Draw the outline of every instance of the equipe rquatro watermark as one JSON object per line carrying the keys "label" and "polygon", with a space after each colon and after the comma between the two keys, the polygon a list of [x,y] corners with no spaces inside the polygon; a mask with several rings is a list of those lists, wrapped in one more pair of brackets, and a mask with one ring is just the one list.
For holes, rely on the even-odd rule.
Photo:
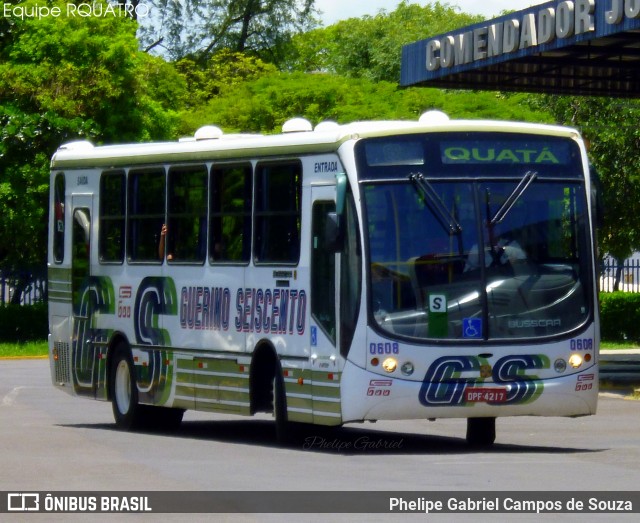
{"label": "equipe rquatro watermark", "polygon": [[[7,18],[14,18],[22,20],[29,19],[58,18],[87,18],[91,17],[104,18],[129,18],[142,19],[151,15],[151,5],[141,2],[135,5],[129,2],[123,4],[115,2],[95,2],[69,3],[58,5],[52,5],[35,3],[29,5],[6,3],[2,5],[2,17]],[[171,0],[182,5],[183,0]]]}

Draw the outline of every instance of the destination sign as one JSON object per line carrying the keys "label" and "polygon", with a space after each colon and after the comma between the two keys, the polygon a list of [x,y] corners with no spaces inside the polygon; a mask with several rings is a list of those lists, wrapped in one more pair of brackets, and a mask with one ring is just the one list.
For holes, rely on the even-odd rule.
{"label": "destination sign", "polygon": [[565,141],[522,143],[516,141],[502,142],[460,141],[445,141],[440,144],[442,164],[515,164],[554,165],[568,164],[571,159],[570,143]]}
{"label": "destination sign", "polygon": [[[535,136],[529,134],[486,132],[462,133],[429,133],[422,135],[409,135],[401,137],[391,137],[365,141],[358,156],[364,159],[366,176],[379,175],[388,177],[394,175],[385,168],[403,166],[409,169],[421,169],[428,165],[428,172],[434,173],[439,166],[448,168],[463,165],[490,165],[513,166],[525,165],[543,167],[575,165],[575,155],[579,153],[576,142],[565,138]],[[374,169],[383,169],[379,173]]]}

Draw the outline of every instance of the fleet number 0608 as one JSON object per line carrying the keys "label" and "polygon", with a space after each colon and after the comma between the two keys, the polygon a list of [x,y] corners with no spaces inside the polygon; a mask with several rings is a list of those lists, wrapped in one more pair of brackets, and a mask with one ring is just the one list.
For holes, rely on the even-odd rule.
{"label": "fleet number 0608", "polygon": [[572,339],[570,342],[570,347],[571,351],[588,351],[593,350],[593,339],[587,338],[582,339],[578,338],[579,339]]}
{"label": "fleet number 0608", "polygon": [[380,355],[387,354],[399,354],[399,344],[397,343],[385,342],[375,343],[371,342],[369,348],[370,355],[376,354]]}

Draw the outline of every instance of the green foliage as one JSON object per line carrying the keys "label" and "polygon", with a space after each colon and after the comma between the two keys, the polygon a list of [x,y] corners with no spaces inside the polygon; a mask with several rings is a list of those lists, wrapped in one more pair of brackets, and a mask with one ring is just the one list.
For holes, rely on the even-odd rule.
{"label": "green foliage", "polygon": [[202,125],[215,124],[230,132],[279,132],[281,125],[291,117],[302,116],[315,123],[327,120],[345,123],[361,120],[386,119],[416,119],[425,111],[431,109],[441,109],[454,118],[505,118],[534,121],[550,120],[550,116],[543,112],[530,110],[523,96],[504,97],[497,93],[446,92],[435,89],[399,89],[395,83],[342,77],[329,74],[277,73],[244,82],[220,83],[218,96],[211,98],[206,104],[182,113],[181,134],[189,135]]}
{"label": "green foliage", "polygon": [[[127,142],[175,135],[176,110],[187,86],[170,65],[139,52],[136,37],[136,24],[130,19],[110,16],[66,17],[66,2],[57,0],[47,3],[48,7],[60,7],[62,15],[43,17],[4,17],[0,24],[0,203],[3,212],[0,222],[0,266],[13,268],[45,261],[49,161],[52,154],[62,143],[79,139],[91,139],[96,142]],[[36,0],[28,0],[20,4],[25,9],[40,5]],[[169,86],[167,78],[175,79]]]}
{"label": "green foliage", "polygon": [[602,339],[610,341],[618,341],[627,340],[636,342],[640,341],[640,294],[617,292],[612,293],[600,293],[601,311],[601,335]]}
{"label": "green foliage", "polygon": [[260,78],[225,88],[219,95],[197,111],[189,112],[184,122],[189,126],[183,130],[190,133],[196,128],[207,123],[213,123],[231,132],[278,132],[285,121],[296,116],[302,116],[316,123],[323,120],[332,120],[342,123],[356,120],[399,116],[394,113],[399,94],[395,85],[388,83],[374,83],[364,80],[353,80],[322,74],[282,73]]}
{"label": "green foliage", "polygon": [[[135,38],[135,24],[130,20],[111,17],[51,17],[14,19],[11,44],[6,49],[8,60],[0,65],[1,76],[0,95],[4,100],[10,93],[14,101],[24,109],[38,112],[49,111],[63,118],[82,118],[90,121],[104,133],[135,139],[139,130],[139,110],[132,96],[136,91],[137,42]],[[59,1],[51,4],[58,5],[64,14],[65,3]],[[123,111],[114,111],[113,106],[122,106]],[[23,6],[36,3],[29,0]]]}
{"label": "green foliage", "polygon": [[[191,97],[186,79],[177,71],[174,65],[166,62],[162,59],[138,52],[137,56],[138,60],[136,71],[138,83],[136,92],[131,96],[139,101],[139,106],[134,114],[140,114],[139,128],[137,132],[137,137],[133,141],[172,139],[176,136],[180,111]],[[109,142],[122,142],[122,138],[113,137]]]}
{"label": "green foliage", "polygon": [[388,81],[397,82],[400,76],[401,49],[403,45],[470,24],[481,21],[481,17],[460,13],[458,8],[439,1],[423,6],[402,1],[392,13],[382,11],[376,16],[368,16],[341,21],[329,27],[315,30],[295,36],[286,62],[289,69],[311,72],[318,71],[328,72],[351,77],[362,77],[377,81]]}
{"label": "green foliage", "polygon": [[633,251],[640,250],[640,174],[640,157],[638,153],[640,146],[640,129],[636,123],[640,115],[640,102],[633,100],[624,100],[604,98],[544,96],[539,98],[540,107],[551,112],[560,123],[578,127],[590,143],[590,157],[600,176],[604,203],[604,224],[600,233],[600,252],[610,254],[618,260],[627,259]]}
{"label": "green foliage", "polygon": [[175,63],[175,68],[188,88],[189,95],[185,99],[182,108],[192,108],[205,103],[217,96],[226,89],[236,87],[241,83],[261,77],[273,74],[277,71],[275,66],[252,56],[224,49],[214,55],[203,65],[191,58],[185,58]]}
{"label": "green foliage", "polygon": [[22,343],[30,341],[47,339],[48,332],[47,305],[43,303],[30,306],[11,305],[0,306],[0,342],[5,342]]}

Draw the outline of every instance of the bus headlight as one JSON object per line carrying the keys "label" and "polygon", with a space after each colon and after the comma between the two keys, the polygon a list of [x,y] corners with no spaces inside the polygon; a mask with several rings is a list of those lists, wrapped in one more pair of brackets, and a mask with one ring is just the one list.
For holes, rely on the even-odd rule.
{"label": "bus headlight", "polygon": [[578,368],[582,365],[583,359],[581,355],[577,354],[572,354],[568,361],[569,365],[573,368]]}
{"label": "bus headlight", "polygon": [[388,358],[383,361],[382,366],[385,371],[389,373],[391,373],[395,371],[397,367],[397,361],[393,358]]}

